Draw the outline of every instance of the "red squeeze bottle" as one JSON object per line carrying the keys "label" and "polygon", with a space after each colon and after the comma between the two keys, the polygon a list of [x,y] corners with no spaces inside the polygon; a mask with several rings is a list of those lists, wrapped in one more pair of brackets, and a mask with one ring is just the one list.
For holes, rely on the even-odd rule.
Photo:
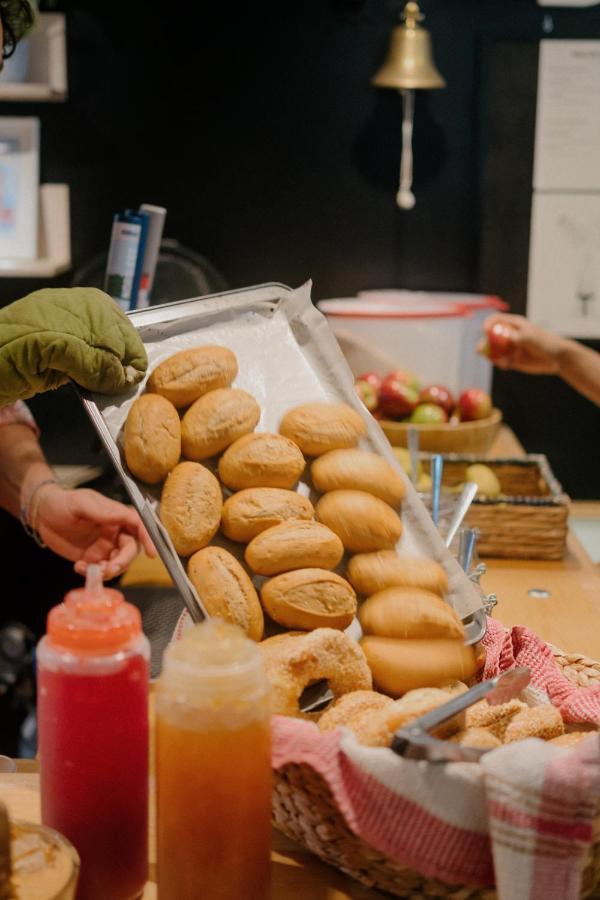
{"label": "red squeeze bottle", "polygon": [[117,591],[103,587],[99,566],[89,566],[85,588],[69,592],[64,601],[49,612],[46,635],[37,648],[38,722],[41,783],[42,823],[58,830],[72,842],[82,859],[77,900],[132,900],[142,895],[148,871],[148,712],[149,644],[142,632],[140,612]]}

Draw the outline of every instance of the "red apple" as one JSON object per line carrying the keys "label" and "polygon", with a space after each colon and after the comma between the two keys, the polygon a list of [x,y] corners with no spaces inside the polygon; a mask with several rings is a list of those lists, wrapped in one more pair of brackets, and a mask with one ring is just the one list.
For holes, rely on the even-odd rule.
{"label": "red apple", "polygon": [[377,373],[373,372],[369,372],[359,375],[356,381],[363,381],[369,383],[378,393],[380,389],[383,380]]}
{"label": "red apple", "polygon": [[384,380],[382,384],[379,396],[379,407],[385,417],[400,418],[409,415],[418,403],[418,391],[404,382],[395,378],[395,373],[391,373]]}
{"label": "red apple", "polygon": [[453,396],[449,390],[443,385],[435,384],[425,388],[420,392],[419,399],[419,403],[430,404],[434,404],[442,408],[449,417],[455,406],[455,401]]}
{"label": "red apple", "polygon": [[393,379],[398,382],[405,384],[405,385],[418,393],[421,387],[419,380],[415,374],[409,371],[400,369],[389,372],[384,380]]}
{"label": "red apple", "polygon": [[372,384],[364,380],[359,379],[355,383],[354,387],[359,397],[365,406],[370,412],[377,408],[379,400],[377,391]]}
{"label": "red apple", "polygon": [[486,418],[490,416],[492,409],[492,404],[490,396],[484,391],[478,388],[469,388],[462,393],[459,398],[459,409],[461,421],[471,421]]}
{"label": "red apple", "polygon": [[486,339],[483,348],[481,352],[493,362],[508,355],[512,347],[512,331],[510,327],[500,322],[496,322],[487,330]]}
{"label": "red apple", "polygon": [[423,424],[435,424],[446,423],[448,420],[448,416],[442,407],[434,403],[420,403],[413,411],[409,419],[410,423]]}

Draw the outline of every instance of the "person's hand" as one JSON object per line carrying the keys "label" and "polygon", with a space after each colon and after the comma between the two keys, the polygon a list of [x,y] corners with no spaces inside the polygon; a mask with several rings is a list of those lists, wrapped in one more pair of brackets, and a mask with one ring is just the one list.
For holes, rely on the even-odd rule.
{"label": "person's hand", "polygon": [[111,579],[122,573],[137,555],[140,544],[149,556],[156,556],[156,550],[137,512],[132,508],[110,499],[91,489],[66,490],[55,484],[48,484],[41,488],[31,518],[31,523],[47,546],[61,556],[76,563],[74,567],[78,574],[85,575],[89,563],[100,564],[105,580]]}
{"label": "person's hand", "polygon": [[506,346],[501,355],[493,354],[492,362],[501,369],[513,369],[530,374],[559,374],[561,354],[565,342],[563,338],[532,324],[529,320],[522,316],[509,314],[494,314],[485,321],[483,326],[487,337],[482,340],[477,348],[479,352],[485,352],[492,329],[496,326],[502,326],[502,331],[506,338]]}

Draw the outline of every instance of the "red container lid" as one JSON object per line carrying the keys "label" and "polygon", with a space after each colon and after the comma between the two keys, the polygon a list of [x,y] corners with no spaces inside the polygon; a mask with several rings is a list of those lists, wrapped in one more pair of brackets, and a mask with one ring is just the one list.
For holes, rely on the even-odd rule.
{"label": "red container lid", "polygon": [[398,304],[392,300],[356,298],[337,298],[318,301],[317,306],[322,313],[329,317],[350,318],[405,319],[426,319],[467,317],[471,314],[467,308],[457,303],[428,302],[427,299],[421,300],[416,299],[411,303]]}
{"label": "red container lid", "polygon": [[371,301],[381,301],[402,304],[414,304],[424,302],[445,304],[450,303],[456,303],[468,308],[487,308],[499,311],[506,311],[511,307],[497,295],[463,293],[459,292],[417,291],[397,289],[382,289],[380,290],[365,290],[358,293],[359,298]]}

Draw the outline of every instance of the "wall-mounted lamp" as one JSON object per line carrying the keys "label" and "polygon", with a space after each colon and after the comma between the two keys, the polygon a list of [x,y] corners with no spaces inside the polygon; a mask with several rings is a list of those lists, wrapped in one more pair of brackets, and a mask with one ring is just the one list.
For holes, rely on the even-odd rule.
{"label": "wall-mounted lamp", "polygon": [[402,96],[403,108],[402,139],[402,152],[400,164],[400,180],[396,200],[399,207],[403,209],[412,209],[416,203],[412,188],[412,140],[414,109],[414,89],[432,89],[445,87],[445,82],[433,62],[430,34],[418,23],[424,19],[416,2],[407,2],[401,16],[403,24],[395,27],[392,32],[388,54],[383,64],[372,80],[373,86],[397,89]]}

